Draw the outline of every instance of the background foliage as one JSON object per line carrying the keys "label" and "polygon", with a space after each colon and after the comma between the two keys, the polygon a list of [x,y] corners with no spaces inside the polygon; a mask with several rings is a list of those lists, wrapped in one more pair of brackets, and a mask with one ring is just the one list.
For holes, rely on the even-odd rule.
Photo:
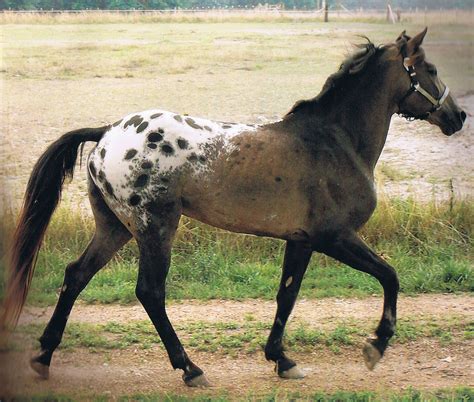
{"label": "background foliage", "polygon": [[[182,8],[186,9],[193,8],[228,8],[233,7],[237,8],[254,7],[260,3],[277,4],[283,4],[285,9],[314,9],[321,4],[321,0],[201,0],[0,0],[0,9],[25,10],[72,10],[95,9],[118,9],[122,10],[135,9],[165,9]],[[473,5],[472,0],[390,0],[391,5],[395,8],[410,9],[418,8],[425,9],[455,8],[472,9]],[[382,9],[386,7],[387,0],[328,0],[329,5],[333,7],[343,6],[349,9],[367,8],[372,9]]]}

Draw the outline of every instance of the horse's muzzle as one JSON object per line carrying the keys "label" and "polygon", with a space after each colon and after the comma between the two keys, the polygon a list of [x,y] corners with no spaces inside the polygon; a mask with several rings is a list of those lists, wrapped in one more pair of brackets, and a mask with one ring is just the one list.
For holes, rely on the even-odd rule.
{"label": "horse's muzzle", "polygon": [[438,125],[443,133],[444,135],[450,136],[455,133],[461,130],[467,117],[466,113],[461,109],[459,109],[454,112],[448,113],[444,113],[443,117],[440,122],[430,121],[434,124]]}

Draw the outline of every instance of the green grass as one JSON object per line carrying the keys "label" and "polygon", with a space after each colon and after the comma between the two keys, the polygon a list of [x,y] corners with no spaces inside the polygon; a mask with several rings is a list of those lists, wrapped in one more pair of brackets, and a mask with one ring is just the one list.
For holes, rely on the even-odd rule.
{"label": "green grass", "polygon": [[[271,322],[212,322],[196,321],[175,326],[177,331],[188,348],[209,353],[217,353],[238,356],[243,353],[250,354],[263,349],[271,326]],[[134,348],[148,349],[156,345],[162,348],[162,344],[151,322],[147,320],[125,323],[109,322],[105,324],[71,323],[67,326],[60,348],[67,350],[78,348],[86,348],[92,351]],[[284,342],[293,352],[310,352],[316,349],[323,349],[338,354],[344,349],[363,342],[375,323],[346,321],[337,323],[333,328],[317,329],[305,322],[290,323]],[[396,335],[390,343],[395,344],[403,344],[422,339],[434,339],[444,346],[454,342],[469,341],[474,323],[463,317],[451,317],[442,321],[433,317],[426,317],[421,320],[417,318],[406,318],[398,322]],[[43,329],[44,324],[29,324],[18,327],[17,336],[10,347],[16,350],[33,346]]]}
{"label": "green grass", "polygon": [[[270,393],[256,395],[251,392],[245,397],[239,397],[238,401],[256,401],[265,402],[288,401],[336,402],[374,402],[378,401],[393,402],[430,402],[434,401],[457,402],[468,402],[474,400],[474,389],[469,387],[461,387],[450,389],[419,390],[411,388],[397,393],[393,392],[347,391],[339,391],[332,393],[313,390],[309,392],[292,392],[277,390]],[[136,394],[119,396],[116,400],[120,402],[152,402],[156,401],[175,402],[226,402],[235,400],[235,398],[222,391],[219,395],[203,393],[196,395],[184,395],[165,393]],[[19,396],[14,400],[23,401],[51,401],[66,402],[78,400],[74,397],[57,394],[48,393],[29,396]],[[84,399],[95,402],[110,401],[110,395],[95,395],[87,395],[87,399],[82,394],[79,400]]]}
{"label": "green grass", "polygon": [[[413,200],[383,200],[362,233],[366,241],[396,268],[399,274],[402,292],[406,294],[437,292],[474,292],[473,257],[473,244],[474,203],[470,201],[419,204]],[[284,245],[283,241],[234,234],[213,228],[184,218],[175,241],[170,274],[167,280],[167,293],[169,299],[205,299],[220,298],[233,299],[254,298],[273,299],[278,289]],[[38,262],[29,297],[29,304],[42,305],[54,304],[63,278],[65,265],[79,256],[92,235],[93,221],[64,205],[56,214],[49,228]],[[358,297],[381,293],[381,287],[375,279],[321,255],[314,255],[301,289],[301,296],[311,298],[334,296]],[[135,301],[135,286],[137,273],[138,255],[135,242],[131,242],[94,278],[80,296],[81,300],[90,303],[130,303]],[[2,233],[11,232],[5,226]]]}
{"label": "green grass", "polygon": [[[266,402],[289,401],[336,402],[374,402],[382,400],[386,402],[430,402],[434,401],[457,402],[468,402],[474,400],[474,390],[468,386],[451,389],[418,390],[413,388],[397,393],[393,392],[347,391],[339,391],[332,393],[319,391],[301,392],[292,392],[277,390],[267,394],[254,395],[254,393],[249,393],[247,397],[239,397],[238,401],[255,401]],[[152,402],[156,401],[177,402],[226,402],[236,400],[222,391],[220,395],[206,395],[205,392],[199,395],[182,395],[167,393],[136,394],[120,396],[116,399],[120,402]],[[14,398],[20,401],[49,401],[68,402],[78,399],[68,396],[48,393]],[[88,395],[87,400],[95,402],[111,400],[109,395]],[[83,395],[80,399],[85,399]]]}

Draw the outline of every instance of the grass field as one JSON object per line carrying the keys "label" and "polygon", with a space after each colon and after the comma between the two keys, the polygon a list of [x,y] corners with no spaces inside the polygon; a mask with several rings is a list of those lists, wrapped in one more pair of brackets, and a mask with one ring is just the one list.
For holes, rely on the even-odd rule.
{"label": "grass field", "polygon": [[[48,143],[70,129],[104,124],[130,112],[156,107],[223,120],[254,122],[272,120],[284,114],[296,100],[316,96],[328,75],[335,71],[363,34],[377,43],[392,42],[404,28],[412,34],[423,28],[424,18],[408,18],[404,26],[383,24],[380,19],[324,23],[306,19],[235,20],[223,22],[145,19],[136,21],[56,20],[36,16],[23,20],[11,20],[2,15],[2,122],[0,184],[4,190],[0,200],[0,248],[4,257],[26,180],[33,164]],[[408,194],[403,199],[381,194],[377,211],[363,231],[363,237],[399,271],[403,294],[474,292],[473,251],[474,204],[470,195],[440,200],[429,195],[421,200]],[[275,240],[231,234],[183,218],[177,237],[168,282],[168,297],[175,300],[198,299],[274,299],[278,287],[284,244]],[[30,305],[45,306],[55,304],[66,264],[78,257],[92,235],[93,223],[85,199],[85,177],[82,169],[65,191],[65,200],[53,219],[44,243],[28,301]],[[469,14],[450,15],[429,27],[425,50],[455,94],[465,94],[474,91],[472,56],[472,31]],[[203,354],[251,355],[261,348],[268,330],[268,323],[250,318],[242,325],[229,320],[214,324],[196,322],[178,327],[188,345]],[[64,347],[66,355],[83,349],[133,354],[134,348],[160,347],[149,323],[74,324],[69,327]],[[381,296],[381,287],[375,280],[322,256],[314,255],[300,294],[303,298]],[[128,244],[93,280],[79,298],[87,304],[134,303],[138,256],[135,243]],[[316,347],[334,359],[361,342],[367,333],[367,326],[347,321],[336,328],[319,330],[303,325],[292,328],[286,341],[303,356]],[[425,341],[452,348],[472,343],[472,321],[451,316],[428,323],[412,319],[402,320],[394,345]],[[410,389],[385,395],[387,400],[470,400],[473,389]],[[263,401],[303,397],[312,400],[378,400],[377,392],[304,393],[264,393]],[[417,173],[382,163],[378,172],[379,182],[409,180]],[[41,328],[33,323],[19,329],[25,344],[17,348],[28,351]],[[124,400],[180,400],[180,394],[144,394],[124,396]],[[469,177],[469,170],[458,165],[457,175]],[[230,399],[219,391],[210,396],[215,400]],[[68,399],[67,395],[44,395],[38,398]],[[205,393],[190,395],[197,400],[208,400]],[[96,399],[108,399],[99,393]],[[0,268],[4,271],[5,257]]]}
{"label": "grass field", "polygon": [[[408,294],[435,292],[474,292],[473,258],[472,251],[474,212],[473,203],[468,201],[461,202],[420,205],[412,200],[386,200],[380,202],[378,209],[363,233],[367,241],[397,268],[401,282],[401,291]],[[184,219],[178,232],[173,253],[172,268],[168,281],[168,297],[175,299],[196,298],[200,299],[227,298],[233,299],[252,298],[273,299],[277,291],[284,248],[284,243],[280,241],[232,234]],[[69,212],[73,209],[65,206],[57,213],[51,225],[40,257],[29,301],[34,304],[46,305],[57,301],[57,291],[61,285],[65,266],[82,252],[92,235],[93,223],[91,218]],[[353,296],[359,297],[381,292],[381,287],[376,280],[325,257],[314,255],[301,291],[302,297]],[[81,295],[81,299],[90,303],[135,303],[135,289],[138,259],[135,243],[131,243],[103,270],[92,281]]]}

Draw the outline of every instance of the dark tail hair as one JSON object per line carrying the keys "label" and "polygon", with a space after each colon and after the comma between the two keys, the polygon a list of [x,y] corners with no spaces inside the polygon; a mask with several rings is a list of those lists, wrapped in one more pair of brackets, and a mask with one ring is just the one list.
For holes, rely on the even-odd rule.
{"label": "dark tail hair", "polygon": [[29,178],[17,227],[14,234],[7,267],[8,275],[3,314],[0,320],[0,328],[15,327],[27,297],[37,258],[50,219],[60,200],[63,184],[66,178],[72,179],[80,145],[87,141],[98,142],[110,126],[105,126],[98,128],[86,128],[72,131],[65,134],[49,146],[36,163]]}

